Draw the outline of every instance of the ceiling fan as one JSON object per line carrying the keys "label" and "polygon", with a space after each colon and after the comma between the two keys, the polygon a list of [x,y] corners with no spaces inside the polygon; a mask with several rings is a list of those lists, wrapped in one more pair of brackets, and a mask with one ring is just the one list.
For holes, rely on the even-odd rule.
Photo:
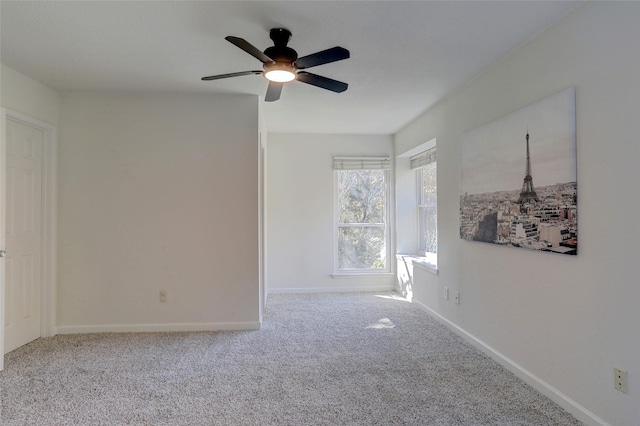
{"label": "ceiling fan", "polygon": [[313,67],[349,58],[350,54],[348,50],[338,46],[299,58],[296,51],[286,45],[291,37],[291,32],[284,28],[272,28],[269,36],[275,45],[262,52],[244,39],[231,36],[224,37],[225,39],[256,58],[263,63],[263,70],[254,70],[204,77],[200,80],[207,81],[254,74],[262,74],[269,82],[264,101],[271,102],[279,100],[284,83],[295,80],[338,93],[343,92],[348,89],[348,84],[302,70]]}

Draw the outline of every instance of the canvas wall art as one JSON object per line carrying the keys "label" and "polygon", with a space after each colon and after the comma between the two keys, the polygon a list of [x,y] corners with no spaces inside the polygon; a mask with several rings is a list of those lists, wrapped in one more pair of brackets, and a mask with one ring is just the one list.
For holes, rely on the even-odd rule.
{"label": "canvas wall art", "polygon": [[577,254],[578,237],[577,220],[577,188],[575,110],[575,88],[570,88],[469,132],[464,135],[461,152],[460,203],[460,239],[569,255]]}

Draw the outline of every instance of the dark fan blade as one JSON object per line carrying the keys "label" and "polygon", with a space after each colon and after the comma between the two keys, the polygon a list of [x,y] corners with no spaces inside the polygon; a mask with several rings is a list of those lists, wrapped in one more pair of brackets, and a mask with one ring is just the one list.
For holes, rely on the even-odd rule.
{"label": "dark fan blade", "polygon": [[297,75],[297,79],[302,82],[309,84],[332,91],[338,93],[346,91],[348,87],[347,83],[342,82],[318,75],[310,73],[304,71],[300,71]]}
{"label": "dark fan blade", "polygon": [[248,75],[256,74],[260,74],[263,72],[259,70],[254,70],[252,71],[248,71],[232,73],[218,75],[203,77],[202,76],[201,80],[206,81],[215,80],[233,77]]}
{"label": "dark fan blade", "polygon": [[253,56],[259,60],[264,63],[270,63],[275,62],[271,58],[266,55],[261,51],[245,40],[241,38],[231,36],[227,36],[225,39]]}
{"label": "dark fan blade", "polygon": [[348,50],[341,47],[336,47],[329,49],[300,58],[295,61],[295,65],[297,69],[303,69],[337,61],[349,58],[351,53]]}
{"label": "dark fan blade", "polygon": [[267,102],[271,102],[276,101],[280,98],[281,90],[282,92],[283,83],[273,82],[269,82],[268,88],[265,97],[265,101]]}

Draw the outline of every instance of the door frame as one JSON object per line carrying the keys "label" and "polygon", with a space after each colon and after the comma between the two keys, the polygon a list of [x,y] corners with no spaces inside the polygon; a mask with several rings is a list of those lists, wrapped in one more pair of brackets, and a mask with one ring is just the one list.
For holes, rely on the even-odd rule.
{"label": "door frame", "polygon": [[[6,120],[11,120],[37,129],[43,132],[44,138],[42,149],[42,217],[41,276],[42,280],[41,295],[41,316],[40,333],[41,337],[49,337],[56,334],[56,300],[57,256],[57,133],[56,126],[9,109],[2,109],[1,120],[2,142],[0,146],[1,153],[0,158],[0,201],[0,248],[5,248],[6,189],[4,187],[6,183]],[[0,286],[1,290],[0,299],[0,318],[2,322],[0,329],[0,355],[4,355],[4,305],[5,279],[4,262],[0,262]],[[3,356],[0,356],[0,371],[3,366]]]}

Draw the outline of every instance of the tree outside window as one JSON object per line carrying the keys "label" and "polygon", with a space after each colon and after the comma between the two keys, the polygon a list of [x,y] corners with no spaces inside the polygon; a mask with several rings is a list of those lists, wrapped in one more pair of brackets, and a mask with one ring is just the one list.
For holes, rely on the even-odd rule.
{"label": "tree outside window", "polygon": [[388,271],[387,257],[388,245],[387,213],[388,193],[388,170],[362,170],[337,170],[337,269],[343,271],[353,270],[362,271]]}
{"label": "tree outside window", "polygon": [[424,255],[433,254],[437,253],[437,171],[436,162],[434,161],[417,169],[419,194],[418,195],[419,237],[419,251]]}

